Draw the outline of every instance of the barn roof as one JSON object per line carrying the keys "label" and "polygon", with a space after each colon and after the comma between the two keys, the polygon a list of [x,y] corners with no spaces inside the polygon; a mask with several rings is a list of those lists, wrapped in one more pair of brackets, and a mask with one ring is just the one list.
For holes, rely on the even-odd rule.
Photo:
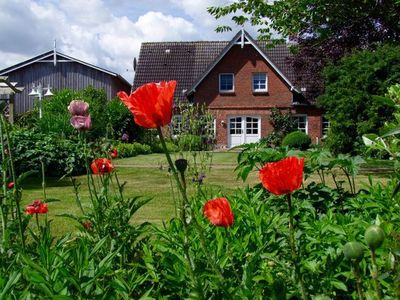
{"label": "barn roof", "polygon": [[78,59],[72,57],[55,50],[51,50],[46,52],[29,59],[17,64],[4,69],[0,70],[0,76],[5,75],[29,65],[33,64],[37,62],[45,62],[43,61],[59,63],[66,62],[75,62],[97,70],[118,78],[127,84],[130,85],[128,81],[118,74],[114,72],[105,69],[88,63]]}

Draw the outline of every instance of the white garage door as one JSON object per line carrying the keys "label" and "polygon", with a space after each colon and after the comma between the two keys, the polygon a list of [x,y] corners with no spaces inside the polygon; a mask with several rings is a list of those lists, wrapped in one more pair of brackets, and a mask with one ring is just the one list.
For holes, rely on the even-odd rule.
{"label": "white garage door", "polygon": [[258,142],[261,136],[260,128],[261,126],[260,121],[260,117],[248,116],[237,116],[229,118],[229,126],[228,130],[229,130],[228,134],[229,138],[229,147],[234,147],[242,144]]}

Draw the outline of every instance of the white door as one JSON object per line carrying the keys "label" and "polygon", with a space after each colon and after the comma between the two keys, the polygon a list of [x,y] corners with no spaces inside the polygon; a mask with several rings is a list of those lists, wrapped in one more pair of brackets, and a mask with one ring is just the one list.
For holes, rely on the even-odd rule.
{"label": "white door", "polygon": [[229,129],[228,127],[229,132],[228,137],[229,135],[229,147],[234,147],[242,144],[258,142],[260,138],[260,117],[248,116],[237,116],[229,118]]}

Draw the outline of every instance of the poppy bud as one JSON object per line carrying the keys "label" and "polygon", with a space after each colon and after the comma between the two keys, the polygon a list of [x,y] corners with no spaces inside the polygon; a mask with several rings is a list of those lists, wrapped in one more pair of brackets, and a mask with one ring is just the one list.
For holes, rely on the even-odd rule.
{"label": "poppy bud", "polygon": [[354,241],[352,242],[350,242],[346,243],[343,249],[344,256],[349,260],[356,261],[358,261],[362,259],[363,255],[363,247],[361,243]]}
{"label": "poppy bud", "polygon": [[186,159],[178,159],[175,161],[175,165],[178,171],[182,173],[187,169],[188,163]]}
{"label": "poppy bud", "polygon": [[373,226],[368,227],[366,231],[365,232],[365,239],[367,244],[371,250],[375,250],[377,248],[383,243],[385,236],[384,232],[380,227],[376,225],[371,225]]}

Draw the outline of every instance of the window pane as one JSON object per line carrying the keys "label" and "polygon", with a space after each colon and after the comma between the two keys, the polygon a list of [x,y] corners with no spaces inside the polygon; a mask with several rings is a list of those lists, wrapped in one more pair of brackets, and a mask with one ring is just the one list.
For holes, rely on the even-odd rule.
{"label": "window pane", "polygon": [[322,117],[322,135],[325,136],[328,134],[328,129],[329,131],[330,124],[329,120],[328,120],[324,117]]}
{"label": "window pane", "polygon": [[182,116],[180,115],[174,115],[172,119],[171,126],[172,133],[173,135],[177,135],[181,134],[182,130]]}
{"label": "window pane", "polygon": [[255,73],[257,74],[253,74],[253,90],[256,91],[265,91],[267,90],[267,86],[266,73]]}
{"label": "window pane", "polygon": [[232,91],[233,89],[233,74],[220,74],[220,90],[223,91]]}
{"label": "window pane", "polygon": [[307,133],[307,116],[305,115],[303,116],[293,116],[293,121],[294,119],[295,124],[297,124],[297,130]]}

